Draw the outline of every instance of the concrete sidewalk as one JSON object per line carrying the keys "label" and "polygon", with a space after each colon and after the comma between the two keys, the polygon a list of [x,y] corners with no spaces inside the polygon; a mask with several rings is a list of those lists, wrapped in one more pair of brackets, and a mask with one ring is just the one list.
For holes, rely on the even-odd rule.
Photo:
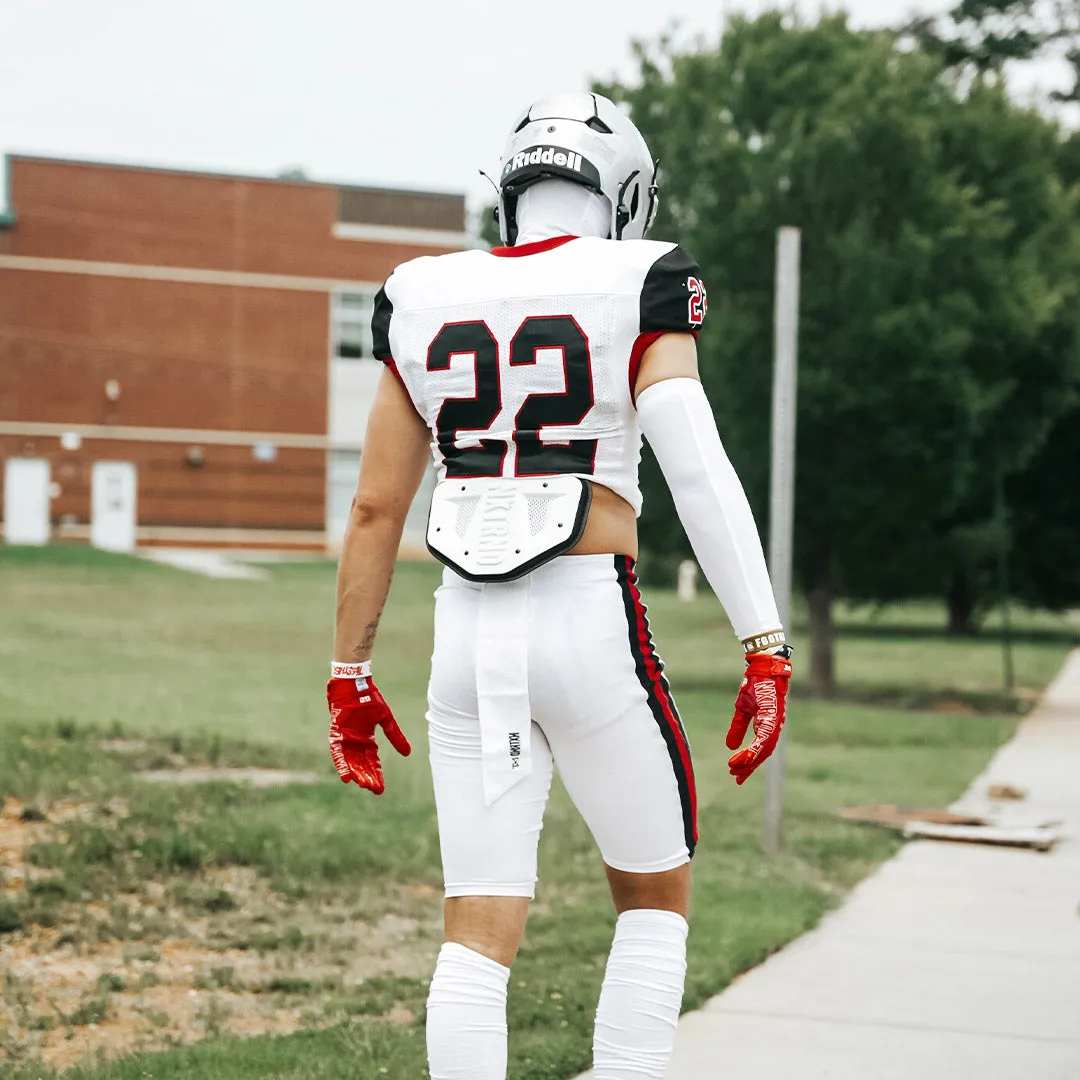
{"label": "concrete sidewalk", "polygon": [[989,810],[988,785],[1001,782],[1027,789],[1026,801],[992,807],[1004,823],[1063,821],[1066,838],[1050,853],[931,841],[913,842],[853,891],[847,902],[814,930],[738,980],[703,1009],[683,1017],[667,1080],[1076,1080],[1080,1080],[1080,651],[1075,651],[1041,703],[956,807],[980,813]]}
{"label": "concrete sidewalk", "polygon": [[228,580],[267,581],[270,577],[268,571],[259,566],[251,566],[230,557],[225,553],[208,549],[159,547],[141,549],[136,553],[142,558],[195,574],[215,579]]}

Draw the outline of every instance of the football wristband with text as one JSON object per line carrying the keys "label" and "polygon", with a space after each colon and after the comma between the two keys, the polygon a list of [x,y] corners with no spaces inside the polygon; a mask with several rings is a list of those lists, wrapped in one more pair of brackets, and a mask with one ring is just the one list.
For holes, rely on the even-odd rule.
{"label": "football wristband with text", "polygon": [[784,630],[777,630],[754,635],[742,640],[744,652],[749,653],[760,652],[787,645]]}
{"label": "football wristband with text", "polygon": [[372,664],[370,660],[359,662],[345,662],[331,661],[331,678],[370,678],[372,673]]}

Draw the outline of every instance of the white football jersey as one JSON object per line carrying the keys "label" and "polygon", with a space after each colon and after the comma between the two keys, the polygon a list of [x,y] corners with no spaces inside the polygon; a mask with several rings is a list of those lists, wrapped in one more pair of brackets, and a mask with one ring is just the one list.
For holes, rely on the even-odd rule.
{"label": "white football jersey", "polygon": [[573,474],[610,488],[641,512],[638,472],[641,438],[632,394],[641,355],[656,338],[667,332],[696,332],[706,316],[706,294],[697,263],[676,244],[654,241],[564,237],[490,251],[473,250],[412,260],[397,267],[376,298],[373,322],[374,354],[395,370],[433,434],[432,450],[440,478]]}

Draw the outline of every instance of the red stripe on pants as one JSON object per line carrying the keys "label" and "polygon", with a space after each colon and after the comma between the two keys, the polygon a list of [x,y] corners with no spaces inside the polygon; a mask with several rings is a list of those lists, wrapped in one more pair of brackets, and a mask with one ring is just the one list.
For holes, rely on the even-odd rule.
{"label": "red stripe on pants", "polygon": [[626,580],[636,617],[637,645],[644,660],[647,677],[666,723],[674,738],[685,777],[689,796],[694,840],[698,841],[697,806],[696,788],[687,737],[670,696],[662,670],[654,649],[648,624],[645,606],[638,588],[632,560],[626,556]]}

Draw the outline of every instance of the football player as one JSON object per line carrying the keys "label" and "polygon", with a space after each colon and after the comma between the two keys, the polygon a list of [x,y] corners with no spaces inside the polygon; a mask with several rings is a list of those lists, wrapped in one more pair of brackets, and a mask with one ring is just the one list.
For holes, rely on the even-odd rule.
{"label": "football player", "polygon": [[445,933],[428,998],[427,1039],[431,1080],[504,1080],[507,982],[535,886],[537,845],[554,766],[597,841],[618,916],[594,1026],[595,1080],[660,1078],[672,1049],[684,984],[691,859],[697,838],[695,790],[689,743],[652,639],[635,572],[641,436],[653,447],[692,546],[746,653],[746,671],[727,738],[732,776],[742,785],[772,752],[782,727],[790,657],[749,504],[721,443],[698,373],[695,338],[708,309],[701,271],[688,253],[673,243],[644,240],[657,209],[656,169],[645,140],[609,99],[585,92],[552,95],[531,105],[513,126],[503,153],[497,206],[503,246],[411,260],[396,269],[377,296],[373,321],[374,353],[386,365],[368,424],[360,476],[340,561],[335,648],[328,690],[331,754],[342,780],[382,794],[377,728],[401,755],[411,747],[373,681],[373,649],[406,514],[432,453],[439,472],[428,525],[428,546],[445,566],[435,605],[435,642],[428,696],[428,738],[445,882]]}

